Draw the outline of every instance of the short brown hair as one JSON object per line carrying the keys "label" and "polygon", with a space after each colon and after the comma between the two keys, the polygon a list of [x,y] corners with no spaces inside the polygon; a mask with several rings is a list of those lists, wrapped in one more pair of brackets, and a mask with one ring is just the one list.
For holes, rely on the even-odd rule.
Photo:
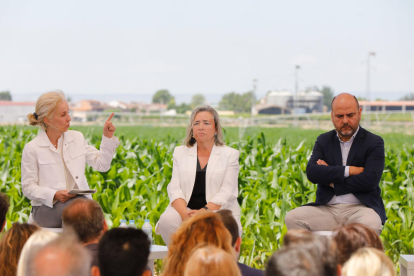
{"label": "short brown hair", "polygon": [[321,261],[323,272],[321,275],[330,276],[337,276],[338,256],[337,247],[335,242],[333,239],[323,236],[314,234],[306,230],[300,229],[292,229],[287,232],[284,237],[284,246],[292,247],[297,246],[307,250],[317,259]]}
{"label": "short brown hair", "polygon": [[352,254],[360,248],[365,247],[372,247],[383,251],[383,245],[378,234],[374,230],[369,227],[359,223],[352,223],[339,228],[335,230],[334,240],[336,241],[339,253],[339,263],[342,265],[349,259]]}
{"label": "short brown hair", "polygon": [[6,217],[9,207],[9,201],[8,197],[4,194],[0,192],[0,231],[3,224],[6,219]]}
{"label": "short brown hair", "polygon": [[301,229],[292,229],[287,231],[283,238],[283,245],[286,246],[294,245],[308,242],[312,242],[314,239],[314,234],[311,232],[307,230]]}
{"label": "short brown hair", "polygon": [[74,200],[63,210],[62,215],[63,228],[72,227],[81,242],[86,243],[93,239],[98,238],[102,233],[103,229],[104,215],[102,209],[99,204],[95,201],[90,199],[83,198],[79,198]]}
{"label": "short brown hair", "polygon": [[239,232],[238,225],[232,214],[232,211],[230,210],[225,209],[215,212],[221,216],[224,226],[227,228],[230,233],[232,237],[232,246],[234,246],[238,237],[239,237]]}

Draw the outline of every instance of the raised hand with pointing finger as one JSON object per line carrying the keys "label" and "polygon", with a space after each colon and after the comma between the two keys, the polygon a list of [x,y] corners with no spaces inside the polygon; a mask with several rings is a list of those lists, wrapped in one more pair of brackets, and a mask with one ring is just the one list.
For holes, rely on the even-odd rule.
{"label": "raised hand with pointing finger", "polygon": [[103,131],[103,135],[108,138],[112,138],[114,133],[116,129],[116,127],[112,124],[111,120],[114,114],[113,112],[108,118],[105,123],[104,126]]}

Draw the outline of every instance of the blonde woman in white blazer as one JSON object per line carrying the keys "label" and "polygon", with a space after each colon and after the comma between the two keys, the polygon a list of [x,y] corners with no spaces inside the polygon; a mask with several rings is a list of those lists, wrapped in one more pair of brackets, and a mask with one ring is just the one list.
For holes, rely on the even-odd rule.
{"label": "blonde woman in white blazer", "polygon": [[184,145],[176,147],[173,154],[173,167],[172,178],[167,188],[170,204],[162,215],[156,226],[156,233],[161,235],[167,246],[172,235],[184,220],[188,219],[198,212],[215,211],[222,209],[230,209],[238,223],[240,235],[242,230],[240,220],[240,208],[237,201],[238,193],[239,151],[224,145],[222,131],[218,114],[211,106],[203,106],[195,109],[192,113]]}
{"label": "blonde woman in white blazer", "polygon": [[[25,196],[31,200],[33,218],[40,227],[59,228],[62,224],[61,215],[63,210],[75,196],[67,193],[72,189],[90,189],[84,174],[86,162],[95,169],[102,172],[109,170],[113,156],[119,144],[119,139],[114,136],[115,126],[110,122],[113,112],[104,125],[102,141],[99,150],[89,145],[81,132],[69,130],[71,118],[69,114],[69,107],[62,92],[49,92],[41,95],[36,104],[35,113],[27,115],[30,125],[42,127],[36,138],[26,144],[23,151],[21,164],[22,170],[21,177],[22,191]],[[89,194],[87,197],[92,198]]]}

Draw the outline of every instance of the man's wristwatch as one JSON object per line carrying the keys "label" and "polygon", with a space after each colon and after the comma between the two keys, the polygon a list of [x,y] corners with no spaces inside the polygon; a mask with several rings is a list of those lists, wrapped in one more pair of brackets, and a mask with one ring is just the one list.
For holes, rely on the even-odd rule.
{"label": "man's wristwatch", "polygon": [[201,207],[207,211],[211,210],[206,206]]}

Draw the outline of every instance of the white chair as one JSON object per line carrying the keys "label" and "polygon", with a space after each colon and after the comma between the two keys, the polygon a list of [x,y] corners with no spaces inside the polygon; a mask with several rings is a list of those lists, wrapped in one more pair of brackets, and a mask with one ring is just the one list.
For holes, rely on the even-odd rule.
{"label": "white chair", "polygon": [[414,255],[405,255],[401,254],[400,257],[400,272],[401,276],[414,276]]}
{"label": "white chair", "polygon": [[334,235],[334,231],[312,231],[313,234],[324,236],[332,237]]}
{"label": "white chair", "polygon": [[[41,227],[42,229],[57,233],[61,233],[63,232],[63,228],[51,228]],[[33,218],[32,214],[31,212],[28,220],[29,225],[30,224],[36,224]]]}
{"label": "white chair", "polygon": [[167,246],[155,245],[151,245],[150,249],[150,253],[148,258],[148,262],[147,264],[150,268],[153,276],[154,274],[154,261],[157,259],[162,259],[166,257],[168,253],[168,248]]}

